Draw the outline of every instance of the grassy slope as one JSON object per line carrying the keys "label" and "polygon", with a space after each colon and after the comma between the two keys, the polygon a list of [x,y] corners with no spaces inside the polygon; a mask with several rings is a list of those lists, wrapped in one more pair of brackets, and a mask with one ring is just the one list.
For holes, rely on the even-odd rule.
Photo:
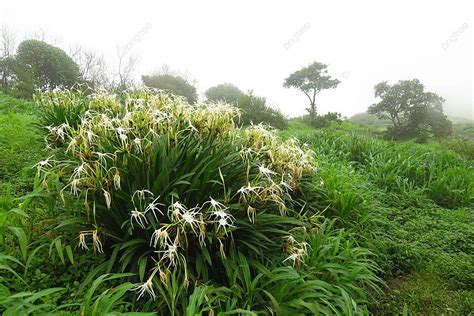
{"label": "grassy slope", "polygon": [[34,125],[36,120],[32,103],[20,100],[1,94],[0,95],[0,210],[11,208],[14,196],[18,196],[30,190],[32,183],[32,178],[35,171],[32,166],[42,158],[42,148],[41,139],[37,129]]}
{"label": "grassy slope", "polygon": [[[325,184],[319,202],[332,206],[326,211],[336,216],[342,216],[344,225],[359,231],[366,238],[362,242],[370,245],[375,252],[379,254],[379,262],[386,272],[384,276],[388,285],[388,290],[373,303],[372,310],[378,314],[400,313],[406,305],[411,313],[431,315],[443,313],[454,314],[468,314],[474,305],[474,297],[472,286],[469,282],[474,264],[472,247],[474,234],[472,209],[468,208],[445,209],[436,205],[422,191],[415,188],[404,193],[398,192],[389,192],[369,175],[366,167],[359,166],[350,158],[330,154],[330,150],[341,150],[341,148],[332,148],[326,134],[314,134],[314,130],[300,124],[292,124],[286,134],[303,138],[320,152],[320,174]],[[35,119],[32,105],[0,94],[0,210],[12,207],[12,195],[18,195],[28,190],[35,170],[30,167],[42,158],[42,150],[41,139],[33,126]],[[367,129],[345,124],[343,134],[353,132],[364,134]],[[365,222],[363,214],[372,214],[373,221]]]}
{"label": "grassy slope", "polygon": [[[471,206],[448,208],[439,207],[427,194],[426,187],[410,185],[410,181],[401,181],[401,188],[388,188],[382,184],[393,184],[410,176],[408,173],[400,177],[383,179],[383,174],[390,174],[390,168],[377,172],[377,165],[390,167],[390,161],[379,161],[384,157],[383,151],[392,148],[388,160],[398,153],[403,157],[406,151],[412,150],[417,153],[425,150],[434,157],[447,154],[450,159],[457,155],[448,151],[436,143],[425,145],[405,143],[384,142],[367,135],[369,131],[347,123],[336,130],[316,131],[300,123],[293,123],[285,134],[295,136],[312,146],[319,154],[320,174],[325,184],[319,203],[329,206],[327,213],[340,217],[345,226],[357,219],[358,223],[352,227],[364,237],[362,242],[373,250],[378,256],[378,261],[383,270],[388,287],[384,294],[376,298],[371,308],[375,314],[389,314],[400,313],[407,307],[410,313],[429,315],[444,314],[467,315],[474,309],[474,246],[474,215]],[[364,215],[369,213],[372,220],[360,226],[360,220]],[[461,159],[455,160],[469,171],[470,162]],[[439,169],[439,177],[444,171]],[[393,167],[400,164],[397,160]],[[407,159],[414,158],[407,154]]]}

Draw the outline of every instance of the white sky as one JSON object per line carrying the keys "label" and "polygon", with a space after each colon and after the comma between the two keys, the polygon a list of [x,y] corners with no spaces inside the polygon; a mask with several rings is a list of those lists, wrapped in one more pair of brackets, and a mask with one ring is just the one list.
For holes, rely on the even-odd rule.
{"label": "white sky", "polygon": [[57,44],[67,51],[75,42],[104,53],[109,63],[114,64],[116,46],[133,42],[133,53],[140,57],[136,73],[137,78],[167,64],[197,80],[197,87],[201,97],[208,87],[224,82],[232,82],[243,90],[253,89],[255,94],[267,97],[268,103],[291,116],[303,114],[308,101],[300,91],[282,88],[283,80],[292,72],[314,61],[329,64],[329,73],[343,82],[335,89],[322,92],[318,97],[317,103],[320,112],[337,111],[347,116],[364,111],[374,102],[373,85],[386,79],[391,83],[403,79],[419,78],[429,89],[447,99],[445,112],[474,119],[472,74],[473,70],[472,51],[474,2],[469,1],[226,1],[108,1],[0,0],[0,24],[5,24],[16,31],[21,39],[41,28],[59,40]]}

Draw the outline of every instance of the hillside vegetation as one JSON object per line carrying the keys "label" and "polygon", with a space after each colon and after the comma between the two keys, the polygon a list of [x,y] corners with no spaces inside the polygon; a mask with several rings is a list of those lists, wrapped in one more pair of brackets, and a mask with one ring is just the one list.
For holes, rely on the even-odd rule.
{"label": "hillside vegetation", "polygon": [[469,150],[450,141],[431,140],[424,144],[383,140],[375,129],[346,122],[318,130],[298,120],[291,121],[287,130],[278,132],[262,125],[240,128],[235,123],[236,109],[220,103],[189,104],[182,98],[137,89],[116,95],[104,93],[89,95],[67,90],[46,92],[36,96],[35,103],[0,95],[0,311],[7,315],[29,314],[102,315],[112,312],[128,313],[190,315],[202,314],[279,315],[308,314],[339,315],[390,314],[440,315],[470,315],[474,309],[474,166]]}

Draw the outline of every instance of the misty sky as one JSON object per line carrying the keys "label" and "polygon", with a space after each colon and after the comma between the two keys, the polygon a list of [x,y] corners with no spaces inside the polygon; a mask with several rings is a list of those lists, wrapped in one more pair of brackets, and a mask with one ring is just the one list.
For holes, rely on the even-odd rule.
{"label": "misty sky", "polygon": [[139,61],[135,75],[138,81],[142,74],[150,73],[166,64],[196,80],[198,92],[202,96],[208,87],[224,82],[232,82],[243,90],[253,89],[255,94],[266,97],[269,104],[292,116],[303,114],[308,101],[300,91],[282,88],[283,80],[292,72],[316,60],[328,64],[330,73],[343,82],[335,89],[322,92],[318,97],[317,104],[320,112],[337,111],[347,116],[364,111],[374,102],[373,85],[385,79],[392,83],[401,79],[418,78],[430,90],[446,98],[445,112],[474,119],[473,100],[472,26],[474,7],[472,1],[231,1],[73,1],[45,1],[0,0],[0,24],[6,24],[16,31],[20,40],[41,29],[46,31],[58,45],[67,51],[75,42],[103,53],[112,69],[116,56],[115,52],[117,45],[129,45]]}

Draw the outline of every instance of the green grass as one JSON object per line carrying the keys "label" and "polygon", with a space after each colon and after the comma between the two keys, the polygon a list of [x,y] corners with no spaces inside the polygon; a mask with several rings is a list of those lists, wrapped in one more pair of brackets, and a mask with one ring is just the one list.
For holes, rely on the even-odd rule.
{"label": "green grass", "polygon": [[[158,281],[155,285],[164,299],[159,305],[160,310],[174,309],[178,313],[194,313],[211,308],[240,311],[253,309],[268,312],[268,306],[284,315],[303,311],[300,298],[306,295],[305,308],[331,312],[332,307],[346,315],[353,311],[363,314],[369,311],[376,315],[410,314],[417,315],[472,315],[474,310],[474,225],[473,198],[474,172],[470,146],[456,138],[424,144],[386,141],[380,137],[380,128],[346,122],[329,128],[316,130],[297,120],[290,123],[289,129],[279,133],[284,138],[296,137],[316,152],[317,171],[313,177],[303,181],[290,207],[316,213],[318,229],[306,239],[313,251],[308,256],[306,269],[255,264],[257,256],[247,259],[243,250],[249,244],[257,248],[264,244],[255,242],[250,224],[234,235],[238,251],[228,251],[229,260],[221,260],[218,246],[212,248],[212,259],[202,255],[192,259],[197,265],[192,290],[184,291],[180,287],[161,288]],[[150,301],[136,301],[136,291],[130,291],[139,280],[112,268],[110,256],[120,256],[119,251],[99,255],[77,249],[77,235],[67,233],[68,226],[55,229],[68,213],[79,208],[77,203],[66,206],[52,195],[55,183],[46,186],[35,178],[36,169],[31,166],[50,155],[43,148],[43,131],[34,126],[41,120],[34,104],[0,94],[0,232],[2,253],[13,257],[0,256],[0,312],[6,309],[13,314],[23,314],[28,308],[40,312],[83,310],[86,314],[151,309],[154,303]],[[211,191],[214,197],[219,195],[220,172],[235,175],[226,190],[238,190],[239,172],[229,167],[219,171],[208,169],[209,178],[217,180],[201,184],[192,164],[182,164],[192,156],[212,164],[234,159],[231,152],[236,143],[221,148],[222,156],[217,155],[213,140],[185,140],[168,149],[170,139],[164,139],[153,152],[157,161],[168,161],[151,168],[139,164],[138,155],[122,159],[123,196],[114,196],[115,207],[125,203],[137,186],[141,188],[153,180],[165,182],[170,200],[179,195],[189,204],[196,203]],[[115,228],[117,233],[107,236],[106,246],[137,232],[121,229],[127,225],[125,216]],[[101,228],[109,223],[105,200],[100,198],[93,207]],[[269,216],[270,209],[257,219],[262,234],[279,231],[270,224],[278,218]],[[124,251],[130,253],[148,245],[122,242]],[[227,284],[220,286],[212,277],[216,270]],[[376,274],[385,281],[386,287],[374,277],[375,266],[369,260],[375,260],[379,269]],[[65,120],[58,112],[49,112],[49,119]],[[381,293],[368,289],[373,282],[383,288]],[[136,261],[136,272],[141,275],[147,271]],[[203,188],[194,192],[187,189],[187,183]],[[132,259],[124,258],[119,265],[125,268]],[[11,267],[25,283],[9,272],[6,267]],[[16,297],[14,293],[24,290],[25,299]],[[162,178],[164,173],[171,176],[166,181]],[[135,167],[125,166],[136,161]],[[70,157],[66,165],[77,158]],[[61,144],[51,142],[62,150]],[[270,245],[274,240],[264,240]]]}
{"label": "green grass", "polygon": [[433,142],[427,145],[421,145],[409,142],[392,142],[378,139],[370,132],[345,126],[322,130],[314,130],[297,122],[290,125],[290,130],[283,132],[285,136],[295,135],[308,144],[318,153],[320,173],[324,186],[311,188],[312,202],[326,209],[326,214],[339,219],[343,226],[359,231],[362,244],[368,247],[378,255],[377,260],[382,270],[382,275],[389,287],[384,296],[377,296],[371,307],[372,312],[383,315],[401,313],[405,307],[411,313],[426,315],[441,314],[463,315],[474,309],[472,297],[474,292],[474,213],[472,207],[472,163],[439,143]]}
{"label": "green grass", "polygon": [[420,273],[416,272],[415,273],[391,279],[388,283],[389,288],[382,297],[377,297],[378,301],[372,306],[373,313],[377,315],[393,315],[400,314],[405,309],[409,310],[410,314],[417,315],[471,315],[474,297],[474,292],[459,291],[451,290],[445,287],[440,279],[425,271]]}
{"label": "green grass", "polygon": [[19,195],[26,192],[32,188],[32,177],[35,172],[33,166],[43,155],[41,140],[41,131],[34,126],[37,122],[34,107],[32,103],[27,101],[23,101],[0,94],[0,199],[6,198],[11,195]]}

